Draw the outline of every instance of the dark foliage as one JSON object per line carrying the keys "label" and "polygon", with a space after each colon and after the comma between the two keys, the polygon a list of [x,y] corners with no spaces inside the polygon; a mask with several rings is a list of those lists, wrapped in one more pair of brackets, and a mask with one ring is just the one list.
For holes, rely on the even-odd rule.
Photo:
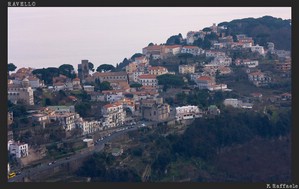
{"label": "dark foliage", "polygon": [[290,50],[291,48],[291,27],[290,20],[284,20],[280,18],[276,18],[269,16],[265,16],[260,18],[255,19],[253,18],[237,19],[230,22],[223,22],[218,24],[218,26],[226,26],[228,30],[225,30],[226,34],[234,36],[238,34],[245,34],[250,37],[252,37],[256,44],[261,45],[265,47],[267,42],[272,42],[275,44],[275,48],[279,49]]}

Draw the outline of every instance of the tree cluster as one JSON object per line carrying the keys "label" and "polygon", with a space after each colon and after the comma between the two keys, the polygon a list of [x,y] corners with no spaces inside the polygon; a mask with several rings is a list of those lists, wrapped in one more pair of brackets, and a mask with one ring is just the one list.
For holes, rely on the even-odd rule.
{"label": "tree cluster", "polygon": [[230,22],[223,22],[218,24],[218,26],[225,26],[228,28],[223,31],[226,35],[230,35],[234,36],[238,34],[245,34],[250,37],[252,37],[256,44],[263,46],[267,46],[267,42],[273,42],[277,49],[291,50],[291,20],[284,20],[280,18],[277,18],[269,16],[265,16],[256,19],[252,18],[239,19],[233,20]]}

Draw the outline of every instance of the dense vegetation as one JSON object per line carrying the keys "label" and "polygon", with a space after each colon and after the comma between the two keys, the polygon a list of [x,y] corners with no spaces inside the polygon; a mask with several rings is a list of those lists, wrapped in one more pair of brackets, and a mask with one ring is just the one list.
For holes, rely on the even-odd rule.
{"label": "dense vegetation", "polygon": [[103,153],[95,153],[94,155],[89,158],[77,172],[77,176],[91,177],[93,182],[140,182],[141,180],[137,173],[133,170],[129,168],[116,168],[113,166],[114,160],[115,162],[115,157],[109,154]]}
{"label": "dense vegetation", "polygon": [[[129,154],[133,157],[139,159],[146,164],[150,165],[151,169],[150,181],[169,181],[173,178],[188,177],[195,181],[228,181],[228,179],[237,180],[237,178],[226,173],[237,168],[235,167],[226,167],[225,171],[219,170],[216,164],[217,160],[222,158],[223,153],[227,156],[226,150],[229,154],[234,152],[234,150],[228,151],[235,146],[239,146],[238,150],[255,140],[256,150],[271,141],[281,141],[277,139],[289,135],[291,127],[291,111],[284,111],[272,112],[272,114],[262,114],[252,111],[248,111],[231,108],[226,108],[218,118],[196,119],[194,123],[188,127],[182,135],[171,133],[167,126],[160,126],[151,132],[143,134],[139,133],[138,137],[132,133],[142,144],[129,149]],[[109,178],[110,174],[116,170],[114,157],[107,154],[99,154],[90,158],[81,168],[77,174],[81,176],[88,176],[95,180],[102,181],[120,181],[139,182],[141,176],[136,174],[135,165],[130,165],[125,168],[120,168],[115,178]],[[250,171],[252,172],[245,171],[251,168],[244,165],[239,165],[238,169],[246,175],[251,175],[251,177],[243,177],[245,181],[258,175],[262,175],[263,179],[267,180],[271,180],[269,173],[263,173],[264,168]],[[241,161],[242,157],[247,157],[247,161],[253,166],[260,164],[263,158],[245,152],[242,154],[236,155],[234,160]],[[275,160],[269,163],[272,169],[275,163]],[[190,177],[188,171],[196,173]],[[178,166],[182,166],[182,170],[178,170]],[[285,153],[290,153],[286,147]],[[128,157],[126,154],[121,157],[124,158]],[[283,175],[289,178],[291,175]],[[275,153],[281,153],[280,152],[273,152],[275,157]],[[285,168],[285,164],[280,166]],[[177,172],[181,172],[179,177]],[[282,177],[278,179],[286,179]]]}
{"label": "dense vegetation", "polygon": [[167,88],[172,87],[178,87],[184,85],[184,82],[181,76],[170,74],[165,74],[157,76],[158,83],[159,85],[163,85],[164,87],[164,92]]}
{"label": "dense vegetation", "polygon": [[218,26],[226,26],[228,30],[224,30],[226,34],[234,36],[238,34],[245,34],[250,37],[252,37],[256,44],[263,46],[267,46],[267,42],[274,42],[276,49],[291,50],[291,20],[284,20],[280,18],[276,18],[269,16],[265,16],[260,18],[255,19],[253,18],[237,19],[230,22],[223,22],[218,24]]}

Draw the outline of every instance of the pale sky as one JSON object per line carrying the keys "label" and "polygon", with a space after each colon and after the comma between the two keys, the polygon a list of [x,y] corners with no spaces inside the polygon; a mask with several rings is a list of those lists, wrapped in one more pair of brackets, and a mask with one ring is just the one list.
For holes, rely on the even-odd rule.
{"label": "pale sky", "polygon": [[115,65],[120,62],[125,58],[129,58],[135,53],[141,53],[143,48],[151,42],[159,44],[164,43],[169,37],[181,33],[185,38],[188,31],[196,31],[210,26],[214,23],[218,24],[225,21],[231,21],[235,19],[250,18],[258,18],[266,15],[284,19],[291,19],[291,7],[133,7],[23,7],[8,7],[8,63],[14,63],[18,68],[25,67],[41,68],[52,67],[58,67],[63,64],[72,64],[77,71],[77,66],[83,59],[87,59],[94,64],[95,68],[102,64],[111,64]]}

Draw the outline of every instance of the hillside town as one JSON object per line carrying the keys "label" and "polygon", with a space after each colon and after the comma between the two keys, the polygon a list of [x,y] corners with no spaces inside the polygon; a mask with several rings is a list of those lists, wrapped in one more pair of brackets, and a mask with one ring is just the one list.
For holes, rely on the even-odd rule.
{"label": "hillside town", "polygon": [[[46,81],[42,72],[38,72],[36,68],[25,67],[19,68],[13,73],[8,73],[8,108],[7,125],[8,135],[7,148],[9,156],[8,172],[20,170],[38,163],[52,161],[69,155],[70,151],[63,151],[61,147],[54,146],[58,143],[77,140],[84,144],[78,147],[69,147],[75,152],[94,148],[99,140],[122,129],[145,126],[152,127],[175,126],[180,125],[185,128],[195,120],[220,116],[226,108],[239,110],[259,112],[266,115],[278,108],[285,107],[290,109],[292,96],[289,86],[291,75],[291,55],[290,51],[276,49],[274,42],[268,41],[266,46],[262,46],[254,41],[253,37],[242,34],[238,34],[234,36],[225,34],[226,27],[214,24],[202,30],[196,31],[189,31],[184,39],[181,35],[173,37],[179,42],[172,43],[170,39],[166,44],[158,44],[150,43],[125,62],[111,68],[99,67],[96,72],[91,67],[92,63],[89,59],[79,60],[78,67],[67,72],[73,76],[60,72]],[[209,48],[202,48],[195,44],[202,42],[209,37]],[[111,152],[113,156],[118,156],[123,153],[123,148],[114,148]]]}

